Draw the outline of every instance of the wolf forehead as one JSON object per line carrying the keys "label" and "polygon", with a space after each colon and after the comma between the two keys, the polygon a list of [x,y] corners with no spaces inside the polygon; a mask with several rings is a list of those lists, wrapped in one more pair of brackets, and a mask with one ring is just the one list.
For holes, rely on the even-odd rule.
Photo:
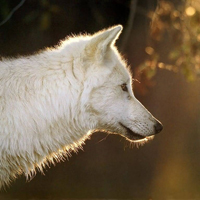
{"label": "wolf forehead", "polygon": [[[91,65],[93,69],[95,68],[99,68],[98,73],[99,75],[99,70],[103,70],[106,76],[106,70],[109,74],[111,72],[111,68],[115,68],[115,73],[116,73],[129,81],[130,77],[130,71],[127,65],[126,61],[120,53],[115,45],[115,43],[121,33],[122,29],[123,29],[122,25],[116,25],[118,26],[113,26],[107,29],[104,29],[94,34],[86,34],[74,35],[65,39],[65,40],[61,41],[57,47],[58,51],[66,52],[65,57],[66,61],[68,61],[68,57],[74,59],[74,61],[80,61],[80,65],[85,65],[84,68],[88,69]],[[96,71],[92,70],[93,76]],[[74,64],[79,64],[78,62]]]}

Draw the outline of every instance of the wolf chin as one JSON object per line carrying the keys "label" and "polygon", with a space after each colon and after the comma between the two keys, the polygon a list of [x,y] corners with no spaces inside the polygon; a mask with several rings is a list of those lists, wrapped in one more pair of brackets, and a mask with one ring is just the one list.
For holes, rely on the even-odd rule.
{"label": "wolf chin", "polygon": [[153,117],[135,97],[132,90],[132,79],[125,63],[118,52],[114,44],[121,32],[123,26],[119,25],[99,32],[93,35],[84,35],[69,38],[61,42],[56,48],[49,48],[35,55],[13,59],[9,59],[3,58],[0,62],[0,188],[8,184],[19,175],[23,173],[28,177],[33,175],[36,169],[42,170],[45,165],[59,160],[68,155],[72,151],[77,151],[93,131],[102,131],[121,135],[131,142],[143,142],[147,141],[162,130],[162,126],[160,122]]}

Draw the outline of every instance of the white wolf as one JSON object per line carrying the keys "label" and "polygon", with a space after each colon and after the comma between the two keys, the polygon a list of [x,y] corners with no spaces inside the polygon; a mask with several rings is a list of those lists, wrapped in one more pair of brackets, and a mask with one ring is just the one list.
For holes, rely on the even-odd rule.
{"label": "white wolf", "polygon": [[122,25],[118,25],[109,29],[99,32],[93,35],[85,35],[69,38],[58,46],[54,48],[45,50],[35,55],[13,59],[2,59],[0,62],[0,188],[5,185],[22,173],[29,177],[34,173],[37,167],[41,171],[45,164],[59,160],[68,153],[79,148],[92,132],[98,130],[120,134],[132,142],[146,141],[154,135],[162,130],[162,126],[160,122],[153,117],[141,104],[134,96],[131,83],[132,79],[123,61],[114,44],[122,29]]}

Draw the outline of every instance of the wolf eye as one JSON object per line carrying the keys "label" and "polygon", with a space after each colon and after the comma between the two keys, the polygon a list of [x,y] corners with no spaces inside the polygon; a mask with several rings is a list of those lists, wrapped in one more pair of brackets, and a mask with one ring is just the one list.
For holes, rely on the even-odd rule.
{"label": "wolf eye", "polygon": [[122,90],[126,92],[128,91],[127,84],[125,83],[124,82],[121,86]]}

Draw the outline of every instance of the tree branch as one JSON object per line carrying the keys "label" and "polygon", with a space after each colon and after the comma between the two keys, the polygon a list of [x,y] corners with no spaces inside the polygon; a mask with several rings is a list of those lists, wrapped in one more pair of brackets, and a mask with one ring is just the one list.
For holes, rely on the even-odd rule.
{"label": "tree branch", "polygon": [[12,16],[25,2],[27,0],[21,0],[21,2],[14,8],[13,9],[6,18],[6,19],[3,20],[0,24],[0,26],[4,25]]}

